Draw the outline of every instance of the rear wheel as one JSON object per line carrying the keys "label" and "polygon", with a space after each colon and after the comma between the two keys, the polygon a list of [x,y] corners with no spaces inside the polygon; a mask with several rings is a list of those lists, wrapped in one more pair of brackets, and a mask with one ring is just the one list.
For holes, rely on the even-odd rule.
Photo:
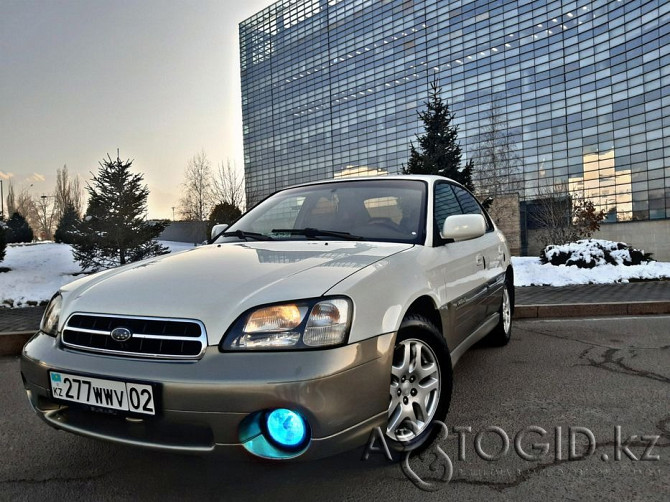
{"label": "rear wheel", "polygon": [[498,324],[488,336],[488,340],[492,345],[499,346],[503,346],[510,342],[512,326],[512,306],[510,286],[506,280],[503,290],[501,306],[498,312],[500,316]]}
{"label": "rear wheel", "polygon": [[421,450],[429,446],[439,431],[438,427],[431,426],[436,420],[444,421],[450,404],[452,385],[452,370],[450,357],[443,336],[431,322],[422,316],[408,316],[402,324],[395,344],[391,374],[388,416],[386,435],[396,450]]}

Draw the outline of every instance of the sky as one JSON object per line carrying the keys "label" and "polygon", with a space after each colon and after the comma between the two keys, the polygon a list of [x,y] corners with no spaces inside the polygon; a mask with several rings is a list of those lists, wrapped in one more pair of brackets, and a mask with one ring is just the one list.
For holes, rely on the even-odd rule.
{"label": "sky", "polygon": [[10,177],[17,193],[25,186],[36,196],[53,193],[57,169],[67,165],[70,174],[79,175],[87,183],[108,153],[114,159],[119,148],[121,160],[132,159],[134,171],[143,173],[149,190],[149,218],[172,218],[172,206],[177,206],[187,160],[203,150],[214,166],[229,159],[242,174],[243,162],[238,23],[275,2],[263,0],[0,0],[0,177],[4,185],[5,197]]}

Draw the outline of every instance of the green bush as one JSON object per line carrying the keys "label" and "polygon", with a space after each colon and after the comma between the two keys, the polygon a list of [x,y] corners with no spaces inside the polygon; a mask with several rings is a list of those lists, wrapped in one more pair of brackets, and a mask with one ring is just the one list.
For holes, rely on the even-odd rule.
{"label": "green bush", "polygon": [[4,223],[0,221],[0,263],[4,260],[6,252],[6,234],[5,225]]}

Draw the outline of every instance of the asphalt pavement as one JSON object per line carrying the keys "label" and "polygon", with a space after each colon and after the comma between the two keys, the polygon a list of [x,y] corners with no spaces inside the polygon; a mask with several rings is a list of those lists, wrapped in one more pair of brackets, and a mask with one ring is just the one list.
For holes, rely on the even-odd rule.
{"label": "asphalt pavement", "polygon": [[[32,413],[23,390],[17,357],[0,357],[0,449],[4,456],[0,466],[0,500],[88,500],[271,500],[275,501],[444,500],[581,500],[667,500],[670,492],[670,340],[668,332],[670,315],[587,319],[521,320],[515,323],[511,343],[502,349],[479,345],[467,352],[454,369],[454,392],[447,421],[449,435],[438,443],[423,457],[409,459],[409,468],[434,491],[424,492],[408,479],[398,463],[391,463],[378,453],[361,462],[363,448],[318,461],[288,464],[251,461],[240,463],[213,456],[189,456],[155,452],[102,442],[52,430]],[[442,467],[448,465],[437,446],[448,456],[454,471],[448,484]],[[571,459],[570,437],[574,437],[574,455]]]}

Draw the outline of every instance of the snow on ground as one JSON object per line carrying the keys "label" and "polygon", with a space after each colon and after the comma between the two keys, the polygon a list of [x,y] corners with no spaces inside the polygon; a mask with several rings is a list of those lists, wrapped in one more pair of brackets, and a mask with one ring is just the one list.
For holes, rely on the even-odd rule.
{"label": "snow on ground", "polygon": [[0,273],[0,306],[26,306],[31,302],[37,302],[48,301],[61,286],[75,279],[74,274],[82,272],[80,266],[73,259],[70,245],[49,242],[24,245],[7,245],[5,258],[0,264],[1,268],[11,268],[9,272]]}
{"label": "snow on ground", "polygon": [[[81,273],[81,269],[78,263],[73,260],[71,247],[66,244],[59,244],[51,242],[43,242],[24,245],[11,244],[7,246],[5,259],[0,264],[0,268],[11,268],[9,272],[0,273],[0,306],[21,307],[48,301],[61,286],[76,279],[75,274]],[[173,252],[183,251],[194,248],[193,244],[168,241],[160,241]]]}
{"label": "snow on ground", "polygon": [[539,258],[533,257],[512,257],[512,263],[514,268],[515,286],[545,285],[556,286],[562,286],[582,284],[604,284],[620,282],[628,282],[632,280],[647,280],[670,279],[670,263],[664,262],[651,262],[647,264],[627,266],[602,265],[589,269],[579,268],[575,266],[541,264]]}

